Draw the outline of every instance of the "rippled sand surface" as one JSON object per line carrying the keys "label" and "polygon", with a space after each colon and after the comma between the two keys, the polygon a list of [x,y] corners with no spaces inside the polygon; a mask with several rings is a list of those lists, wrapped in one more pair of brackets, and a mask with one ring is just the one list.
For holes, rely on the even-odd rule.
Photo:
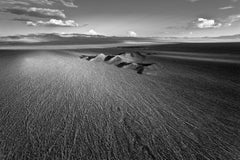
{"label": "rippled sand surface", "polygon": [[160,74],[156,76],[137,75],[134,71],[121,69],[107,64],[90,62],[64,52],[44,51],[0,51],[0,157],[7,159],[115,159],[121,160],[126,159],[180,159],[194,159],[209,160],[216,159],[227,160],[240,159],[240,80],[238,76],[240,67],[236,64],[214,64],[207,62],[203,64],[199,62],[179,62],[175,60],[159,60],[161,67]]}

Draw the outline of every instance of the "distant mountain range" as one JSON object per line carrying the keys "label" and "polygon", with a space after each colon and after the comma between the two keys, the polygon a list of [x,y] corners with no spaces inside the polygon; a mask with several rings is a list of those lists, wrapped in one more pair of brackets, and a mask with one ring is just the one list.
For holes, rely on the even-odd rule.
{"label": "distant mountain range", "polygon": [[231,40],[236,41],[240,40],[240,34],[234,35],[225,36],[213,37],[118,37],[110,36],[98,35],[76,34],[71,34],[49,33],[43,33],[41,34],[34,34],[22,35],[6,36],[0,37],[0,46],[22,45],[77,45],[98,44],[111,44],[126,43],[130,44],[139,43],[137,44],[146,43],[153,43],[167,41],[171,42],[172,41],[176,41],[177,42],[186,40],[189,41],[199,41],[197,40],[203,41],[220,40],[218,41]]}
{"label": "distant mountain range", "polygon": [[72,44],[70,45],[85,44],[110,44],[114,43],[133,42],[153,42],[155,41],[151,38],[147,38],[127,37],[110,37],[102,35],[97,35],[77,34],[67,34],[52,33],[48,34],[36,34],[20,35],[10,36],[0,37],[0,45],[27,45],[25,44],[32,45],[59,45],[63,44],[65,45]]}
{"label": "distant mountain range", "polygon": [[240,34],[235,34],[237,35],[232,35],[222,36],[216,37],[214,38],[221,39],[240,39]]}
{"label": "distant mountain range", "polygon": [[177,40],[181,39],[182,41],[182,39],[191,40],[202,40],[206,39],[204,40],[213,39],[228,39],[232,40],[231,39],[233,40],[240,39],[240,34],[235,34],[237,35],[227,35],[223,36],[209,37],[161,37],[162,39],[169,40]]}

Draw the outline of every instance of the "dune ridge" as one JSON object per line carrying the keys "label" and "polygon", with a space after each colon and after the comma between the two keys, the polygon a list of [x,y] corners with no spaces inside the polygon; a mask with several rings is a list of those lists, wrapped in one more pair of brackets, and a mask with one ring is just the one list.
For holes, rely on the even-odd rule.
{"label": "dune ridge", "polygon": [[154,63],[150,63],[146,61],[146,55],[144,55],[139,52],[123,52],[114,56],[110,55],[106,55],[102,53],[99,54],[95,56],[82,55],[78,57],[80,57],[80,59],[84,59],[93,62],[102,62],[107,63],[107,64],[116,66],[119,68],[121,68],[133,70],[137,72],[138,74],[153,75],[157,75],[157,70],[159,70],[159,67]]}

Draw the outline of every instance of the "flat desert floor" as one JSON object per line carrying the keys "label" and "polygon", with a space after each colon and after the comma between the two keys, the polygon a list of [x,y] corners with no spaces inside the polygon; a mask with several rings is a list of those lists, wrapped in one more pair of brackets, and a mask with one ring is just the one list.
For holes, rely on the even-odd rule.
{"label": "flat desert floor", "polygon": [[101,160],[136,160],[140,159],[149,160],[240,160],[240,65],[237,63],[205,61],[188,59],[156,56],[152,58],[159,64],[158,76],[141,75],[131,70],[119,68],[115,66],[103,63],[89,62],[65,51],[12,51],[1,50],[0,56],[0,159],[42,159],[61,159],[66,160],[75,159],[88,160],[92,159]]}

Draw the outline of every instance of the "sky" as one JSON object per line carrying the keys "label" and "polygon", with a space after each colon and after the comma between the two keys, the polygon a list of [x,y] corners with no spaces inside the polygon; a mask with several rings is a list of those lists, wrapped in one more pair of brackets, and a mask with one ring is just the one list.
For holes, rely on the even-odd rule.
{"label": "sky", "polygon": [[208,36],[212,37],[226,35],[240,34],[240,0],[0,0],[0,36],[29,34],[32,33],[70,33],[89,34],[94,35],[98,34],[110,36],[150,37],[203,37]]}

